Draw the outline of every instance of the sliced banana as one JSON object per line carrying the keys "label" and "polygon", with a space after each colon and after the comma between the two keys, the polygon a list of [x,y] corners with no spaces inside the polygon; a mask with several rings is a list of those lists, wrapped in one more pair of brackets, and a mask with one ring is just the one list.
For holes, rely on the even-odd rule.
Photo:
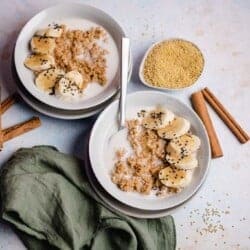
{"label": "sliced banana", "polygon": [[69,79],[72,83],[75,83],[81,90],[83,87],[83,79],[82,75],[77,71],[76,70],[68,72],[65,76],[65,78]]}
{"label": "sliced banana", "polygon": [[79,88],[75,83],[71,83],[70,80],[64,77],[62,77],[58,82],[56,85],[55,92],[56,95],[60,97],[73,99],[77,97],[78,97],[81,92]]}
{"label": "sliced banana", "polygon": [[54,87],[57,81],[59,81],[59,79],[63,77],[64,73],[64,71],[63,70],[51,68],[52,69],[49,69],[40,73],[36,78],[35,81],[36,86],[41,90],[45,92],[51,92],[53,87]]}
{"label": "sliced banana", "polygon": [[192,178],[193,171],[191,170],[186,170],[178,169],[170,167],[166,167],[159,172],[159,179],[161,182],[163,184],[168,187],[177,188],[183,188],[185,187],[191,182]]}
{"label": "sliced banana", "polygon": [[168,163],[179,169],[183,169],[185,170],[189,169],[193,169],[197,167],[198,165],[198,161],[195,154],[185,155],[180,155],[168,152],[166,154],[166,159]]}
{"label": "sliced banana", "polygon": [[66,72],[65,76],[60,79],[56,87],[56,95],[57,95],[68,98],[74,98],[78,96],[82,93],[83,83],[83,79],[81,74],[77,71],[71,71],[67,73]]}
{"label": "sliced banana", "polygon": [[24,65],[28,68],[34,71],[41,71],[46,70],[53,67],[55,64],[54,58],[50,55],[46,55],[34,54],[27,57],[24,62]]}
{"label": "sliced banana", "polygon": [[159,108],[157,109],[152,111],[147,114],[143,120],[142,123],[145,128],[152,129],[160,129],[164,127],[168,124],[173,121],[174,117],[174,113],[171,111],[167,109],[163,108]]}
{"label": "sliced banana", "polygon": [[31,48],[32,52],[42,54],[52,54],[56,45],[55,42],[54,38],[40,37],[34,36],[31,40]]}
{"label": "sliced banana", "polygon": [[171,140],[167,147],[166,151],[172,153],[174,153],[182,155],[188,155],[198,150],[201,144],[199,137],[192,134],[185,134],[181,136],[173,139],[174,140]]}
{"label": "sliced banana", "polygon": [[61,36],[63,31],[63,28],[60,26],[54,26],[54,27],[43,29],[38,30],[35,34],[37,36],[41,36],[50,37],[57,38]]}
{"label": "sliced banana", "polygon": [[159,129],[158,130],[157,132],[160,137],[166,139],[173,139],[173,138],[181,136],[187,133],[190,128],[190,122],[184,118],[180,117],[175,117],[172,122],[164,127]]}

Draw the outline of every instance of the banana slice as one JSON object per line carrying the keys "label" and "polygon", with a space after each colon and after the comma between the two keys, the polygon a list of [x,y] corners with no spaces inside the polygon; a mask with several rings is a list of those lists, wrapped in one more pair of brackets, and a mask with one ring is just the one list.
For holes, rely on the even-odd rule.
{"label": "banana slice", "polygon": [[145,128],[152,129],[160,129],[164,127],[168,124],[173,121],[174,117],[174,113],[171,111],[167,109],[163,108],[159,108],[157,109],[152,111],[147,114],[143,120],[142,123]]}
{"label": "banana slice", "polygon": [[55,42],[54,38],[40,37],[34,36],[31,40],[31,48],[32,52],[42,54],[52,54],[56,45]]}
{"label": "banana slice", "polygon": [[171,123],[162,128],[158,129],[158,131],[157,132],[160,137],[166,139],[173,139],[173,138],[181,136],[187,133],[190,128],[190,122],[184,118],[180,117],[176,117]]}
{"label": "banana slice", "polygon": [[170,142],[167,147],[167,152],[172,152],[178,154],[184,155],[188,155],[198,150],[201,144],[201,142],[198,136],[190,134],[185,134],[181,136],[170,141]]}
{"label": "banana slice", "polygon": [[195,154],[185,155],[180,155],[168,152],[166,154],[166,159],[168,163],[179,169],[183,169],[185,170],[189,169],[193,169],[197,167],[198,165],[198,161]]}
{"label": "banana slice", "polygon": [[54,66],[55,64],[54,58],[50,55],[44,55],[34,54],[27,57],[24,62],[24,65],[28,68],[34,71],[42,71],[50,68]]}
{"label": "banana slice", "polygon": [[50,37],[57,38],[61,36],[63,31],[63,28],[60,26],[55,26],[50,28],[38,30],[35,34],[37,36],[41,36]]}
{"label": "banana slice", "polygon": [[76,70],[68,72],[65,76],[65,78],[69,79],[72,83],[75,83],[81,90],[83,87],[83,79],[82,75],[77,71]]}
{"label": "banana slice", "polygon": [[81,74],[77,71],[71,71],[67,73],[66,73],[64,77],[60,79],[56,87],[56,92],[55,90],[56,95],[57,95],[68,98],[74,98],[82,94],[83,83],[83,79]]}
{"label": "banana slice", "polygon": [[58,82],[56,85],[55,92],[56,95],[60,97],[62,97],[68,99],[68,98],[72,99],[76,98],[81,94],[81,90],[79,88],[75,83],[70,83],[72,82],[68,79],[64,77],[62,77]]}
{"label": "banana slice", "polygon": [[50,93],[58,80],[64,75],[64,71],[59,69],[55,69],[53,68],[42,72],[36,77],[35,83],[37,87],[41,90],[45,92],[49,92]]}
{"label": "banana slice", "polygon": [[191,170],[183,170],[170,167],[166,167],[159,172],[159,179],[161,182],[163,184],[168,187],[177,188],[183,188],[185,187],[191,182],[192,178],[193,171]]}

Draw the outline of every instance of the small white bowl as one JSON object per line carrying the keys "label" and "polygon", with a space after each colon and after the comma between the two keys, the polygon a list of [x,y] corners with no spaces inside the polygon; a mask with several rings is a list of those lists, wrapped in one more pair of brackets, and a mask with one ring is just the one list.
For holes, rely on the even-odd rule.
{"label": "small white bowl", "polygon": [[190,43],[194,46],[200,51],[204,61],[204,56],[200,49],[199,50],[198,46],[191,42],[184,39],[178,38],[171,38],[173,39],[168,39],[164,40],[154,43],[149,47],[144,56],[141,62],[139,69],[139,77],[142,83],[146,86],[152,88],[169,92],[174,92],[179,91],[186,90],[194,86],[197,82],[197,81],[200,77],[201,76],[204,69],[204,65],[203,64],[203,68],[200,74],[196,80],[189,86],[180,88],[176,88],[160,87],[149,84],[144,78],[143,72],[145,61],[148,55],[153,48],[157,45],[162,43],[166,41],[179,40],[185,41]]}

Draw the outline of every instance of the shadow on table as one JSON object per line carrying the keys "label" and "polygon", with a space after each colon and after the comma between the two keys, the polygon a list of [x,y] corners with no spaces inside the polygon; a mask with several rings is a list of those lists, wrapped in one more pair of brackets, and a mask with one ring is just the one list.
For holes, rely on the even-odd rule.
{"label": "shadow on table", "polygon": [[133,57],[133,66],[132,70],[131,81],[136,87],[140,86],[141,87],[143,86],[140,81],[139,76],[139,70],[140,64],[144,55],[144,51],[140,53],[135,57]]}
{"label": "shadow on table", "polygon": [[15,82],[14,84],[11,67],[12,56],[14,52],[15,43],[19,32],[20,28],[18,28],[12,32],[8,34],[6,41],[2,48],[0,52],[0,70],[1,84],[4,85],[4,86],[9,94],[12,94],[16,89]]}
{"label": "shadow on table", "polygon": [[[84,155],[84,151],[86,146],[86,140],[88,140],[89,135],[94,124],[99,114],[96,115],[83,120],[79,120],[79,123],[81,123],[84,125],[82,130],[81,131],[81,132],[75,139],[72,146],[71,145],[72,150],[72,154],[81,159],[83,159]],[[76,122],[78,122],[77,120]]]}

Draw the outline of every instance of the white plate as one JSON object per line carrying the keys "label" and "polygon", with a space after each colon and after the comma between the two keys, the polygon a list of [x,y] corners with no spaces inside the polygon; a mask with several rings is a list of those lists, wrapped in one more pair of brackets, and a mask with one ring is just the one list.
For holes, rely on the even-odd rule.
{"label": "white plate", "polygon": [[126,113],[127,117],[132,117],[143,108],[151,108],[160,105],[166,106],[176,114],[188,119],[191,124],[191,128],[194,133],[200,137],[201,141],[201,147],[199,150],[198,155],[199,167],[195,169],[192,181],[189,186],[185,188],[182,192],[176,194],[169,197],[164,198],[153,195],[144,195],[133,192],[122,192],[111,180],[111,172],[113,168],[112,164],[107,164],[107,159],[105,158],[107,154],[107,147],[110,136],[117,130],[117,119],[118,101],[116,101],[111,104],[101,113],[92,129],[89,144],[89,152],[91,165],[94,173],[98,181],[108,193],[121,202],[135,208],[147,210],[158,210],[172,208],[182,203],[194,195],[204,181],[209,167],[210,157],[210,149],[209,142],[206,131],[201,121],[194,111],[177,99],[164,93],[155,91],[141,91],[128,95],[127,100],[127,108]]}
{"label": "white plate", "polygon": [[[148,55],[155,46],[165,41],[178,40],[188,41],[180,38],[172,38],[174,39],[163,40],[152,44],[148,49],[144,55],[139,68],[139,77],[141,81],[145,86],[158,90],[163,90],[169,92],[175,92],[179,91],[186,90],[192,87],[196,84],[202,73],[204,69],[204,65],[202,71],[200,75],[195,82],[194,82],[189,86],[181,88],[175,88],[159,87],[149,84],[144,78],[143,70],[144,68],[145,61]],[[193,43],[189,41],[188,42],[193,44],[200,52],[202,56],[204,56],[203,55],[199,48]]]}
{"label": "white plate", "polygon": [[[70,3],[66,3],[51,7],[40,12],[28,21],[21,31],[18,37],[15,48],[14,55],[15,64],[19,78],[26,89],[28,91],[36,98],[42,102],[53,107],[70,110],[76,110],[89,108],[95,106],[108,99],[116,93],[119,86],[119,72],[118,68],[119,64],[119,60],[120,42],[122,37],[125,36],[124,32],[117,22],[111,17],[104,12],[96,8],[82,4]],[[85,96],[76,102],[66,102],[54,96],[49,95],[39,90],[34,83],[34,76],[33,72],[24,66],[24,59],[31,53],[29,49],[29,41],[37,30],[48,25],[48,24],[53,22],[66,24],[69,28],[85,28],[89,27],[89,22],[95,23],[96,25],[104,27],[109,33],[111,39],[109,40],[114,49],[110,54],[108,60],[108,70],[107,74],[109,79],[109,83],[105,87],[101,87],[97,84],[90,84],[85,91]]]}
{"label": "white plate", "polygon": [[94,109],[96,110],[86,112],[82,111],[82,113],[74,114],[76,113],[68,114],[63,113],[65,112],[59,111],[55,111],[53,108],[44,106],[40,103],[35,100],[35,101],[25,95],[21,88],[17,87],[17,91],[18,93],[27,104],[37,111],[45,115],[55,118],[67,120],[72,120],[86,118],[94,115],[102,111],[103,109],[104,108]]}
{"label": "white plate", "polygon": [[32,98],[25,93],[25,89],[19,86],[17,86],[17,91],[18,93],[27,104],[37,111],[45,115],[56,118],[61,119],[68,120],[72,120],[86,118],[94,115],[102,111],[104,108],[109,102],[105,105],[102,106],[104,107],[94,109],[91,111],[80,111],[68,113],[64,111],[59,110],[55,110],[55,109],[37,101],[36,99]]}
{"label": "white plate", "polygon": [[51,117],[68,120],[80,119],[89,117],[94,115],[100,112],[117,97],[118,94],[116,94],[111,98],[103,103],[98,105],[93,108],[84,110],[76,110],[74,111],[64,110],[53,108],[39,101],[27,92],[18,78],[13,64],[12,67],[13,78],[15,81],[17,89],[17,91],[24,101],[30,106],[34,109],[41,113]]}

